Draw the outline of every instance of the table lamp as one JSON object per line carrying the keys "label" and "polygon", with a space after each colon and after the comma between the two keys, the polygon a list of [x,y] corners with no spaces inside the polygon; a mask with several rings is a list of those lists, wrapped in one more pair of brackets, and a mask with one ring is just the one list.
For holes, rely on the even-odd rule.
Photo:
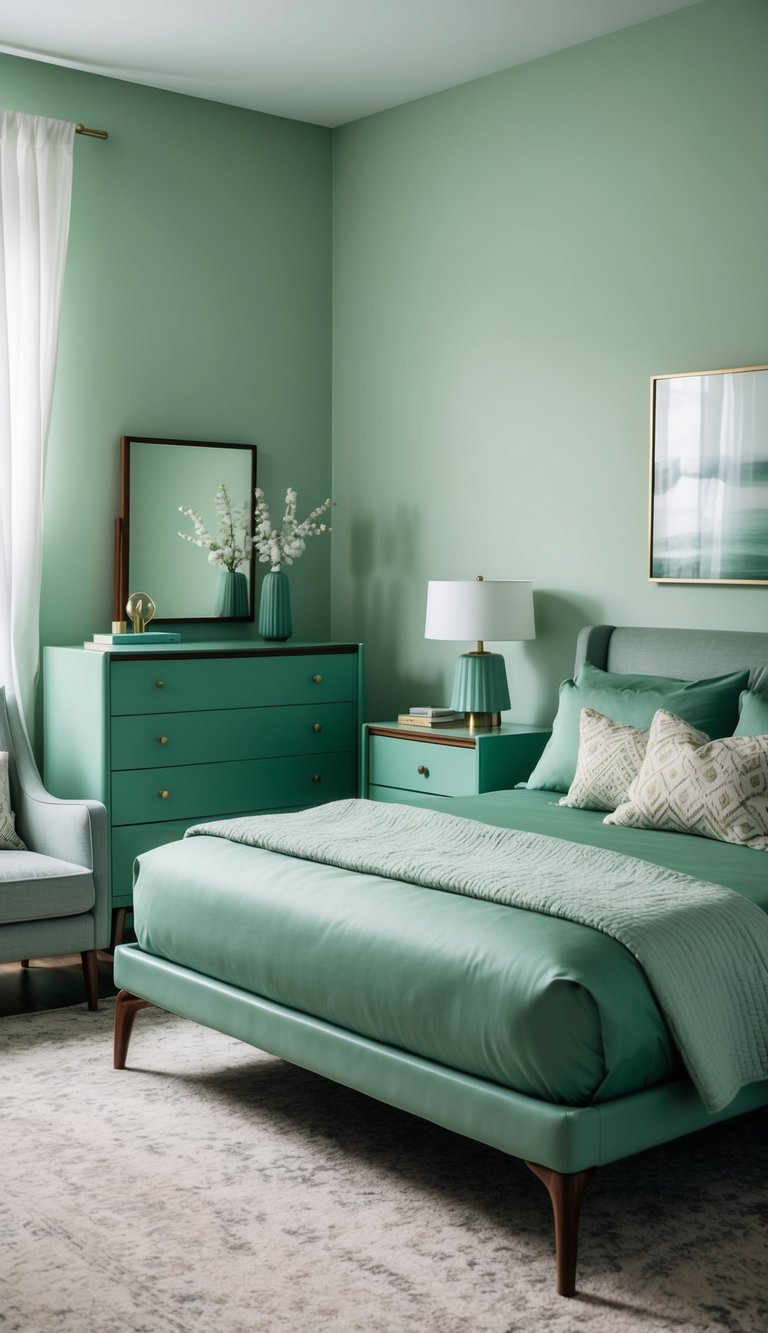
{"label": "table lamp", "polygon": [[467,726],[474,729],[501,726],[501,711],[510,707],[505,661],[503,655],[485,651],[484,640],[496,642],[535,639],[532,585],[528,580],[501,581],[487,580],[479,576],[474,580],[446,581],[428,581],[425,638],[443,640],[476,640],[477,648],[458,658],[450,707],[465,713]]}

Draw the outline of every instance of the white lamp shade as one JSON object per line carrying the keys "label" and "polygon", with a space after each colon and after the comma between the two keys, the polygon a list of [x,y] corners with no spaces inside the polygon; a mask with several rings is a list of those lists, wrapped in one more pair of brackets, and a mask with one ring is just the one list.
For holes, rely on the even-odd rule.
{"label": "white lamp shade", "polygon": [[535,639],[532,585],[530,581],[459,580],[455,581],[428,581],[425,639],[498,642]]}

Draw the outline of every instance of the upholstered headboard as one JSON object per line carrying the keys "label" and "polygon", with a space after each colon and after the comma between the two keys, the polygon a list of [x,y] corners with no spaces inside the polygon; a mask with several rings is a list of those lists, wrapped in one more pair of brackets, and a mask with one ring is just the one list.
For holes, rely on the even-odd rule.
{"label": "upholstered headboard", "polygon": [[586,660],[604,670],[665,675],[687,680],[702,679],[749,668],[751,688],[768,694],[768,633],[736,631],[712,631],[689,629],[616,627],[603,625],[584,627],[577,638],[575,670]]}

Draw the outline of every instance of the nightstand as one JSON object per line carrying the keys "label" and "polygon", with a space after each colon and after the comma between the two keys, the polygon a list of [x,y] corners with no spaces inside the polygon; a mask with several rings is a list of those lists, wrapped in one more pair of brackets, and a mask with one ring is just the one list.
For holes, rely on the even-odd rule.
{"label": "nightstand", "polygon": [[511,723],[488,731],[471,731],[464,728],[422,729],[401,723],[366,723],[363,728],[362,767],[362,794],[370,799],[391,802],[418,803],[418,797],[443,796],[456,797],[509,788],[527,779],[537,762],[550,734],[550,729]]}

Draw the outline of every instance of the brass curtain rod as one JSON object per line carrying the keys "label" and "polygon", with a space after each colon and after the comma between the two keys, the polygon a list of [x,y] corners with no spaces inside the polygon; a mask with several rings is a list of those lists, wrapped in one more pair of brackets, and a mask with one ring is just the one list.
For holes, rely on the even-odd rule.
{"label": "brass curtain rod", "polygon": [[75,124],[75,133],[85,136],[105,140],[108,138],[108,132],[103,130],[99,130],[86,127],[81,123]]}

